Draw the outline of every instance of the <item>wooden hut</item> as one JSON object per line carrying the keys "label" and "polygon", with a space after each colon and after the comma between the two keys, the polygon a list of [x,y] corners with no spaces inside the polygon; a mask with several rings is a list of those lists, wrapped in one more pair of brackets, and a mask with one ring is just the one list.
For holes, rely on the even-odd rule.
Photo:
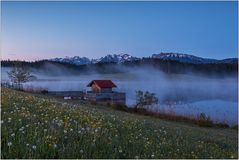
{"label": "wooden hut", "polygon": [[91,91],[88,91],[86,95],[86,99],[90,101],[99,102],[115,104],[120,104],[124,105],[126,100],[125,97],[125,93],[117,92],[116,92],[111,89],[118,87],[110,80],[92,80],[87,86],[87,87],[91,87]]}
{"label": "wooden hut", "polygon": [[92,92],[112,92],[112,88],[116,88],[117,86],[110,80],[94,80],[90,82],[87,86],[87,87],[91,87]]}

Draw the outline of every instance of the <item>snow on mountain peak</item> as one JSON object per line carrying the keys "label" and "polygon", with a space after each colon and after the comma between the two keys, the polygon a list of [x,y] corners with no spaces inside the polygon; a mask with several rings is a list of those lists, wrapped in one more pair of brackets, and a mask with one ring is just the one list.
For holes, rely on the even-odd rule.
{"label": "snow on mountain peak", "polygon": [[180,62],[184,62],[197,64],[202,63],[216,63],[217,60],[213,59],[209,59],[198,57],[193,55],[178,53],[162,53],[158,54],[154,54],[153,53],[152,58],[156,58],[164,60],[175,60]]}
{"label": "snow on mountain peak", "polygon": [[109,54],[105,56],[98,59],[91,59],[91,60],[86,57],[81,57],[77,56],[71,57],[66,56],[65,58],[59,58],[49,59],[52,61],[64,62],[78,65],[82,65],[89,64],[93,63],[93,64],[101,62],[102,63],[123,63],[127,61],[131,61],[138,60],[141,58],[134,57],[128,54],[120,53],[122,54]]}
{"label": "snow on mountain peak", "polygon": [[[105,56],[98,59],[90,59],[86,57],[81,57],[77,56],[71,57],[66,56],[65,58],[59,58],[49,59],[52,61],[61,62],[79,65],[93,64],[100,63],[116,63],[118,64],[126,62],[135,61],[140,60],[140,58],[134,57],[128,54],[122,53],[120,54],[109,54]],[[164,60],[172,60],[187,63],[199,64],[218,63],[234,63],[238,62],[238,59],[236,58],[230,58],[222,60],[210,59],[198,57],[193,55],[178,53],[161,53],[159,54],[154,54],[150,57],[152,58]]]}
{"label": "snow on mountain peak", "polygon": [[109,54],[104,57],[101,57],[99,60],[99,62],[109,62],[118,63],[122,63],[126,61],[130,61],[139,60],[139,58],[135,57],[132,56],[128,54],[123,54],[123,53],[121,54]]}

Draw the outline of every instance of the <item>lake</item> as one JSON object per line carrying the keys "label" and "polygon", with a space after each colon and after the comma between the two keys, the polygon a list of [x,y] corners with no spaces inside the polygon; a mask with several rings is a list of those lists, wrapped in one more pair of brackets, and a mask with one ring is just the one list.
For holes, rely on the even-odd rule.
{"label": "lake", "polygon": [[[126,102],[128,106],[133,107],[135,103],[136,95],[136,90],[148,91],[156,94],[159,100],[160,104],[151,108],[153,110],[168,113],[173,113],[177,115],[189,116],[197,117],[200,113],[204,113],[208,116],[215,122],[221,122],[233,125],[238,123],[238,95],[237,91],[238,87],[237,83],[237,79],[229,78],[225,78],[217,79],[198,76],[180,75],[166,75],[156,72],[157,73],[141,75],[143,74],[109,74],[99,75],[101,74],[62,76],[55,76],[37,75],[38,80],[25,83],[23,87],[39,87],[47,89],[50,91],[85,91],[90,89],[85,86],[93,79],[110,79],[118,86],[113,90],[121,92],[126,92]],[[8,80],[5,72],[2,72],[2,81]],[[166,104],[166,101],[177,102],[177,103]]]}

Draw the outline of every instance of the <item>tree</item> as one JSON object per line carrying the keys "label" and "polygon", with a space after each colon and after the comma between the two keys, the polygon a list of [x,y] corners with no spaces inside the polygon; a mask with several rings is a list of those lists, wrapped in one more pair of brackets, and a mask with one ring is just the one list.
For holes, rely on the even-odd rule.
{"label": "tree", "polygon": [[7,72],[8,74],[8,76],[13,83],[17,84],[17,85],[20,90],[20,85],[23,83],[27,82],[36,78],[36,77],[32,75],[28,69],[23,67],[21,64],[22,63],[16,63],[14,68],[9,72]]}
{"label": "tree", "polygon": [[158,99],[155,95],[154,93],[151,93],[147,91],[145,92],[139,90],[137,91],[136,92],[136,106],[134,107],[139,108],[143,108],[147,105],[159,104],[158,103]]}

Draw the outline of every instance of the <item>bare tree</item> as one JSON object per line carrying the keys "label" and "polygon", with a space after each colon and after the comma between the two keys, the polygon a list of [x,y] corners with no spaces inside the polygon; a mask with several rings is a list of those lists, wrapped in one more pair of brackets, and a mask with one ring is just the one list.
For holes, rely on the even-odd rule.
{"label": "bare tree", "polygon": [[136,91],[136,106],[134,107],[139,108],[143,108],[147,105],[151,105],[156,104],[158,103],[158,99],[155,95],[154,93],[151,93],[147,91],[145,92],[138,90],[140,91]]}
{"label": "bare tree", "polygon": [[36,78],[36,77],[32,75],[28,69],[24,67],[19,63],[16,63],[14,68],[10,71],[6,73],[8,73],[8,76],[13,83],[17,84],[17,85],[20,90],[20,85],[23,83],[27,82]]}

